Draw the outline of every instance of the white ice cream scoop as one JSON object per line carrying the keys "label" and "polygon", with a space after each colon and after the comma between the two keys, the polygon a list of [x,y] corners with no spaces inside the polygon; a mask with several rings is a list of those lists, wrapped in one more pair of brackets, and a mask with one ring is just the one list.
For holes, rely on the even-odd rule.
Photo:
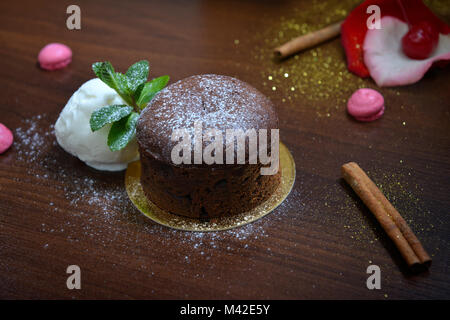
{"label": "white ice cream scoop", "polygon": [[119,171],[125,169],[128,163],[137,160],[139,156],[137,144],[135,137],[123,150],[111,152],[107,144],[107,138],[111,125],[107,125],[96,132],[92,132],[90,126],[90,118],[93,111],[105,106],[117,104],[125,104],[121,97],[112,89],[105,84],[98,78],[94,78],[83,84],[71,97],[62,111],[55,125],[55,132],[58,143],[67,152],[77,157],[88,165],[98,170],[113,171]]}

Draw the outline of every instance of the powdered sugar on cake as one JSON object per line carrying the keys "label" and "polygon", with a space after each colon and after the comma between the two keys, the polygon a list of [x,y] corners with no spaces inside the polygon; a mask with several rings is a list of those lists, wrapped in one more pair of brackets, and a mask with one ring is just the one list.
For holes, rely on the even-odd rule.
{"label": "powdered sugar on cake", "polygon": [[237,79],[221,75],[208,74],[194,76],[181,80],[167,87],[159,93],[142,113],[138,126],[138,134],[145,134],[145,142],[143,147],[156,158],[170,159],[170,153],[174,144],[170,139],[174,129],[185,128],[194,136],[194,123],[200,120],[203,124],[203,130],[214,129],[221,131],[224,137],[226,129],[241,129],[245,131],[249,129],[257,129],[277,128],[277,118],[270,100],[252,86]]}

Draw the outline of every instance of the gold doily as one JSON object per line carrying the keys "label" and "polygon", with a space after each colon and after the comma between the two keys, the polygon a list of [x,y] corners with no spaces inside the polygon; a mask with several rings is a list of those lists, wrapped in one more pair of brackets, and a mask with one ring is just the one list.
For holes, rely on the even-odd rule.
{"label": "gold doily", "polygon": [[129,164],[126,172],[125,181],[125,186],[130,199],[137,209],[150,219],[158,223],[171,228],[188,231],[214,231],[225,230],[241,226],[247,224],[263,217],[272,211],[285,200],[292,188],[295,180],[295,165],[293,157],[285,145],[280,142],[280,165],[282,170],[281,181],[280,185],[271,197],[259,206],[249,211],[230,217],[216,218],[210,221],[201,221],[194,219],[176,215],[164,211],[148,200],[144,193],[140,182],[141,168],[141,162],[137,161]]}

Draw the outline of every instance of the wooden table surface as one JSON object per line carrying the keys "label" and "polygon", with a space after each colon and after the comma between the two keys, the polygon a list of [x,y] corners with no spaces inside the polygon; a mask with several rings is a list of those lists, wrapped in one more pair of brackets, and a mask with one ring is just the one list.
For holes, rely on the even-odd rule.
{"label": "wooden table surface", "polygon": [[[318,298],[357,299],[450,298],[450,225],[448,216],[450,204],[450,75],[448,68],[432,70],[423,80],[411,86],[380,89],[386,100],[386,112],[380,120],[370,123],[357,123],[345,114],[345,100],[360,86],[376,87],[371,79],[361,80],[345,71],[343,50],[338,39],[282,62],[273,61],[269,50],[278,42],[308,28],[313,29],[344,16],[359,1],[78,1],[81,11],[81,30],[67,30],[66,23],[68,1],[2,1],[0,5],[0,121],[14,132],[15,142],[12,148],[0,156],[0,298],[139,298],[172,299],[226,298],[287,299]],[[267,217],[241,228],[223,232],[195,233],[176,231],[156,224],[142,216],[130,203],[124,190],[124,173],[106,173],[95,171],[62,150],[55,142],[52,125],[72,93],[83,83],[94,76],[90,66],[94,61],[109,60],[123,73],[130,64],[147,58],[151,65],[151,78],[169,73],[172,82],[194,74],[211,73],[232,75],[250,83],[272,99],[279,114],[281,138],[295,157],[297,172],[295,185],[287,200]],[[340,177],[340,165],[354,160],[364,168],[406,218],[433,258],[433,265],[427,273],[410,274],[396,249],[375,220]],[[48,42],[62,42],[73,48],[73,63],[67,68],[53,73],[40,70],[35,59],[39,51]],[[67,290],[66,267],[77,264],[81,269],[81,290]],[[367,290],[367,267],[374,264],[381,268],[381,290]],[[444,1],[434,1],[431,8],[446,22],[450,22],[450,10]]]}

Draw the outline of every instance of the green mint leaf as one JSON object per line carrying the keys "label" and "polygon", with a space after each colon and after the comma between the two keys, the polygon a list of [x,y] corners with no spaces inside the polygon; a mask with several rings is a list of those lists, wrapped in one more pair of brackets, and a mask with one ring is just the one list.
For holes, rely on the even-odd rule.
{"label": "green mint leaf", "polygon": [[129,105],[133,105],[133,101],[130,90],[128,86],[128,80],[126,76],[120,73],[116,72],[110,62],[107,61],[103,62],[97,62],[92,65],[92,68],[97,77],[110,87],[115,90],[124,101]]}
{"label": "green mint leaf", "polygon": [[134,105],[134,101],[132,97],[132,92],[129,87],[128,85],[128,81],[127,77],[123,74],[116,72],[115,77],[118,87],[116,90],[117,92],[127,104],[131,106]]}
{"label": "green mint leaf", "polygon": [[165,75],[154,79],[149,82],[145,83],[136,102],[136,103],[141,110],[147,105],[156,94],[166,86],[169,80],[169,76]]}
{"label": "green mint leaf", "polygon": [[133,94],[134,100],[137,101],[138,101],[140,96],[141,96],[142,91],[146,84],[147,83],[143,83],[139,85],[135,90]]}
{"label": "green mint leaf", "polygon": [[129,115],[133,111],[132,107],[124,105],[111,105],[99,109],[93,112],[90,119],[90,126],[92,131],[95,132],[103,127],[107,124],[115,122]]}
{"label": "green mint leaf", "polygon": [[102,73],[101,72],[101,70],[103,66],[103,62],[94,62],[96,63],[92,64],[92,68],[94,72],[97,76],[98,78],[99,76],[98,74]]}
{"label": "green mint leaf", "polygon": [[97,77],[110,87],[116,91],[118,87],[115,74],[116,74],[113,67],[110,62],[106,61],[107,62],[97,62],[92,65],[92,68]]}
{"label": "green mint leaf", "polygon": [[133,112],[132,113],[118,121],[113,123],[110,130],[108,135],[108,139],[107,143],[111,151],[117,151],[122,149],[134,138],[136,130],[136,124],[139,117],[139,113]]}
{"label": "green mint leaf", "polygon": [[145,59],[134,64],[127,70],[126,74],[125,74],[128,79],[128,83],[129,89],[133,92],[135,92],[139,85],[146,82],[148,77],[149,71],[149,63]]}

